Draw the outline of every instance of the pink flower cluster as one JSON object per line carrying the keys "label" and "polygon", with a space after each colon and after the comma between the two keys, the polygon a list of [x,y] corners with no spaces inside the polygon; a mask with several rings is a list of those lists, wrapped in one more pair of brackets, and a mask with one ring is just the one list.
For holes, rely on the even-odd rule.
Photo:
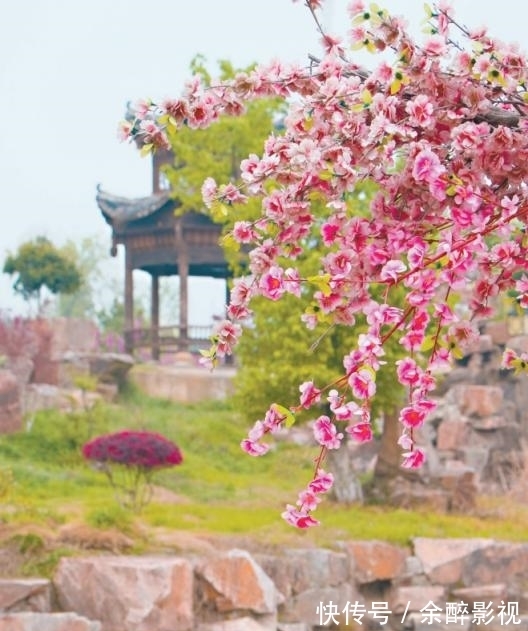
{"label": "pink flower cluster", "polygon": [[248,433],[248,437],[241,442],[241,448],[248,454],[252,456],[261,456],[267,453],[269,449],[269,444],[260,441],[268,433],[274,434],[280,430],[286,417],[274,403],[267,411],[263,420],[257,420],[252,428]]}
{"label": "pink flower cluster", "polygon": [[[271,134],[259,155],[250,155],[240,164],[241,182],[218,185],[208,178],[202,190],[206,206],[223,201],[229,208],[257,197],[262,213],[251,221],[233,221],[232,237],[250,249],[247,277],[234,283],[226,320],[218,325],[213,347],[204,360],[208,365],[232,351],[241,333],[241,324],[251,318],[251,299],[260,295],[276,302],[288,294],[310,296],[311,307],[299,317],[312,329],[355,325],[360,316],[368,325],[353,349],[344,349],[342,378],[317,389],[311,381],[301,385],[300,408],[311,409],[328,394],[332,415],[317,414],[313,433],[322,450],[339,448],[343,436],[338,422],[346,421],[345,431],[360,442],[372,439],[370,412],[379,370],[393,369],[408,394],[400,414],[402,467],[417,468],[426,460],[419,445],[419,431],[434,406],[435,371],[446,366],[476,338],[478,320],[491,316],[497,297],[513,291],[523,309],[528,306],[528,260],[527,252],[528,178],[528,61],[516,48],[494,40],[484,29],[469,31],[456,22],[446,1],[428,17],[432,32],[418,45],[407,31],[403,20],[382,10],[366,10],[361,0],[350,2],[350,48],[386,52],[386,58],[368,72],[346,57],[346,48],[338,38],[324,32],[321,59],[308,68],[275,62],[238,75],[222,85],[205,86],[197,76],[190,81],[181,97],[158,104],[144,102],[137,105],[135,121],[121,127],[121,134],[140,143],[164,147],[179,124],[199,128],[213,123],[221,114],[240,115],[247,101],[276,96],[288,103],[284,134]],[[257,422],[242,446],[251,455],[262,455],[269,447],[260,440],[277,429],[290,414],[271,407],[264,420]],[[315,246],[321,249],[320,267],[309,278],[302,278],[295,260]],[[317,499],[307,500],[287,510],[287,521],[301,527],[313,524],[308,509]],[[408,356],[395,366],[387,366],[385,343],[396,339]],[[375,191],[366,211],[357,204],[359,187],[367,181]],[[507,352],[504,367],[521,369],[525,358]],[[313,16],[324,2],[306,2]],[[463,300],[465,317],[454,307]]]}
{"label": "pink flower cluster", "polygon": [[322,469],[318,469],[315,476],[305,489],[299,493],[298,501],[295,506],[288,504],[285,511],[282,514],[283,519],[289,524],[300,529],[306,529],[319,524],[318,520],[314,518],[311,514],[317,507],[321,500],[321,495],[329,491],[333,484],[334,479],[332,473],[327,473]]}

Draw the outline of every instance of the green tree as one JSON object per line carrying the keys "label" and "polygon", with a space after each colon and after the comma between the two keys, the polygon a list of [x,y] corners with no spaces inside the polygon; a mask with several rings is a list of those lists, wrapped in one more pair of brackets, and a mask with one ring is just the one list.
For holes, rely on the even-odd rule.
{"label": "green tree", "polygon": [[82,284],[82,275],[70,258],[63,253],[49,240],[43,236],[39,236],[35,240],[24,243],[19,246],[16,255],[9,254],[4,264],[3,272],[16,277],[12,288],[27,301],[35,299],[37,303],[38,313],[42,311],[42,289],[47,288],[52,294],[66,294],[75,292]]}

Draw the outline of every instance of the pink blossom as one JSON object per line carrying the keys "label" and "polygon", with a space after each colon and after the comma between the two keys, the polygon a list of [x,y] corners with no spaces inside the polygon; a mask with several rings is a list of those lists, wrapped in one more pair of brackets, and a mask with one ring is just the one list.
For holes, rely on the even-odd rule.
{"label": "pink blossom", "polygon": [[215,181],[212,177],[208,177],[204,182],[201,189],[202,198],[206,206],[210,208],[212,203],[217,197],[218,193],[218,189],[217,185]]}
{"label": "pink blossom", "polygon": [[261,291],[264,296],[274,301],[280,299],[286,290],[284,284],[284,278],[283,270],[279,267],[273,266],[261,277],[259,285]]}
{"label": "pink blossom", "polygon": [[253,227],[252,223],[248,221],[236,221],[233,227],[233,237],[240,243],[244,243],[246,244],[256,240],[257,234]]}
{"label": "pink blossom", "polygon": [[318,493],[324,493],[328,491],[332,486],[334,481],[334,477],[332,473],[327,473],[322,469],[318,469],[316,475],[313,479],[308,486],[313,492]]}
{"label": "pink blossom", "polygon": [[439,157],[433,151],[424,149],[416,155],[412,172],[414,179],[418,182],[431,182],[437,179],[445,170],[445,168],[441,164]]}
{"label": "pink blossom", "polygon": [[376,385],[373,370],[361,369],[349,376],[348,381],[354,396],[359,399],[368,399],[375,395],[376,389]]}
{"label": "pink blossom", "polygon": [[433,104],[426,95],[421,94],[416,97],[406,105],[406,109],[410,116],[410,123],[413,125],[417,125],[423,127],[429,127],[434,123],[433,116],[434,108]]}
{"label": "pink blossom", "polygon": [[123,142],[129,139],[130,137],[133,126],[132,123],[126,120],[122,120],[118,125],[117,134],[119,141]]}
{"label": "pink blossom", "polygon": [[309,488],[307,488],[299,493],[299,498],[296,504],[303,510],[308,511],[312,511],[316,509],[318,504],[322,501],[318,494],[313,491]]}
{"label": "pink blossom", "polygon": [[400,412],[399,419],[403,426],[409,428],[417,428],[423,425],[426,416],[426,412],[424,410],[414,406],[408,406],[403,408]]}
{"label": "pink blossom", "polygon": [[404,459],[401,465],[404,468],[410,469],[414,469],[419,468],[425,463],[426,459],[425,453],[420,449],[414,449],[413,451],[407,452],[402,455]]}
{"label": "pink blossom", "polygon": [[445,40],[441,35],[433,35],[428,38],[424,44],[424,49],[427,54],[435,56],[439,56],[445,54],[446,50],[447,50]]}
{"label": "pink blossom", "polygon": [[304,383],[300,385],[299,389],[301,393],[300,400],[300,405],[305,408],[308,409],[320,401],[321,395],[321,390],[315,387],[313,382],[309,381]]}
{"label": "pink blossom", "polygon": [[383,267],[380,274],[380,280],[385,281],[396,282],[398,279],[398,275],[406,271],[406,267],[403,261],[397,260],[389,260]]}
{"label": "pink blossom", "polygon": [[357,424],[347,427],[346,430],[354,440],[360,443],[371,441],[373,437],[372,427],[370,423],[357,423]]}
{"label": "pink blossom", "polygon": [[267,453],[269,449],[269,445],[264,443],[260,443],[249,439],[244,439],[241,443],[241,447],[243,451],[252,456],[258,457],[263,455]]}
{"label": "pink blossom", "polygon": [[338,433],[335,425],[333,424],[328,416],[322,415],[314,422],[314,437],[317,442],[328,449],[339,449],[343,435],[342,433]]}
{"label": "pink blossom", "polygon": [[313,526],[319,525],[319,521],[315,519],[307,512],[298,510],[295,506],[287,504],[286,511],[282,513],[282,518],[289,524],[300,529],[306,529]]}
{"label": "pink blossom", "polygon": [[403,359],[396,361],[398,381],[403,385],[408,386],[414,386],[420,381],[420,370],[415,361],[411,358],[408,357]]}
{"label": "pink blossom", "polygon": [[401,435],[397,442],[400,447],[402,447],[403,450],[408,451],[412,450],[414,445],[414,442],[407,432],[407,430],[405,430]]}
{"label": "pink blossom", "polygon": [[285,270],[283,280],[283,284],[284,288],[287,292],[292,294],[300,298],[301,292],[301,281],[300,276],[298,270],[290,267]]}

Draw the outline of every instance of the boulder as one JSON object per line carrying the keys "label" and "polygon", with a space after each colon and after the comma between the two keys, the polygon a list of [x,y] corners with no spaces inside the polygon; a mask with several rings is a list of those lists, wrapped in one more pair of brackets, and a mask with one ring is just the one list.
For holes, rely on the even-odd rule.
{"label": "boulder", "polygon": [[0,370],[0,434],[17,432],[21,430],[23,425],[22,412],[20,398],[19,385],[15,376],[11,371],[5,370]]}
{"label": "boulder", "polygon": [[[441,585],[469,585],[474,584],[466,580],[462,581],[463,573],[468,571],[469,566],[467,560],[474,552],[491,548],[495,543],[490,539],[442,539],[414,538],[413,543],[415,556],[421,561],[424,572],[431,582]],[[492,582],[488,580],[484,582]]]}
{"label": "boulder", "polygon": [[350,575],[349,560],[346,553],[335,552],[327,549],[300,548],[298,549],[286,549],[281,556],[263,555],[256,555],[257,560],[266,573],[270,577],[281,594],[286,598],[312,588],[332,586],[336,586],[349,580]]}
{"label": "boulder", "polygon": [[443,608],[446,600],[446,591],[444,587],[436,585],[418,585],[414,586],[398,586],[393,592],[389,603],[391,611],[395,614],[402,614],[406,611],[411,612],[417,612],[426,607],[428,603],[432,602]]}
{"label": "boulder", "polygon": [[405,562],[408,555],[407,551],[399,547],[380,541],[354,541],[344,544],[350,559],[351,565],[351,573],[355,581],[360,584],[369,583],[375,581],[380,581],[391,580],[402,574],[405,568]]}
{"label": "boulder", "polygon": [[101,620],[103,631],[189,631],[194,628],[193,609],[193,571],[189,561],[178,558],[100,556],[102,557],[68,558],[61,559],[54,578],[54,583],[60,607],[66,611],[75,611],[91,619]]}
{"label": "boulder", "polygon": [[274,583],[248,552],[241,550],[232,550],[227,553],[208,560],[197,568],[197,574],[201,579],[205,599],[213,604],[216,611],[222,613],[242,610],[260,614],[272,614],[276,612],[278,604],[283,598],[278,592]]}
{"label": "boulder", "polygon": [[438,427],[436,440],[438,449],[442,451],[456,451],[466,444],[468,439],[469,431],[468,423],[463,420],[443,420]]}
{"label": "boulder", "polygon": [[101,631],[102,628],[100,622],[88,619],[73,613],[18,613],[0,614],[0,631]]}
{"label": "boulder", "polygon": [[41,612],[50,612],[52,608],[51,603],[51,582],[45,579],[31,578],[33,579],[0,579],[0,612],[18,612],[22,611]]}
{"label": "boulder", "polygon": [[79,389],[68,389],[45,383],[35,383],[27,385],[24,392],[24,413],[32,413],[44,409],[55,409],[64,412],[71,412],[75,410],[85,410],[92,407],[96,402],[102,400],[102,395],[97,392],[85,392]]}
{"label": "boulder", "polygon": [[482,418],[492,416],[500,411],[503,401],[503,391],[499,386],[485,385],[476,385],[470,384],[466,385],[460,384],[452,388],[447,395],[448,399],[457,403],[460,411],[463,415]]}
{"label": "boulder", "polygon": [[472,553],[463,559],[462,582],[464,586],[474,586],[497,583],[504,583],[508,586],[509,596],[521,594],[523,588],[528,582],[528,544],[503,543],[493,542],[492,545],[476,547]]}
{"label": "boulder", "polygon": [[332,627],[326,619],[329,605],[336,614],[335,618],[342,624],[345,617],[343,611],[353,602],[364,602],[363,598],[357,594],[356,587],[348,583],[335,587],[315,588],[307,590],[291,598],[281,609],[281,619],[287,622],[297,622],[301,621],[309,625],[309,628]]}
{"label": "boulder", "polygon": [[78,387],[80,379],[85,376],[91,376],[97,381],[107,384],[123,385],[127,374],[135,362],[130,354],[106,352],[102,353],[91,353],[67,351],[57,357],[59,385],[63,387]]}
{"label": "boulder", "polygon": [[140,390],[149,396],[182,403],[192,403],[207,400],[223,400],[233,393],[233,380],[237,369],[230,367],[221,367],[212,372],[198,366],[168,366],[149,364],[137,364],[129,371],[129,379]]}

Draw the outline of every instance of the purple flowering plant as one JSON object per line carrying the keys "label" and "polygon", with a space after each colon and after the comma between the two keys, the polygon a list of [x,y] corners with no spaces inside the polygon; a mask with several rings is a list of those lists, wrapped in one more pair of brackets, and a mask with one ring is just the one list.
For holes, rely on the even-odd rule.
{"label": "purple flowering plant", "polygon": [[180,449],[172,442],[160,434],[148,431],[123,430],[118,432],[98,436],[87,442],[82,449],[82,453],[85,459],[93,462],[98,469],[105,473],[120,503],[138,513],[149,502],[152,496],[152,488],[151,483],[153,473],[160,469],[180,465],[183,459]]}

